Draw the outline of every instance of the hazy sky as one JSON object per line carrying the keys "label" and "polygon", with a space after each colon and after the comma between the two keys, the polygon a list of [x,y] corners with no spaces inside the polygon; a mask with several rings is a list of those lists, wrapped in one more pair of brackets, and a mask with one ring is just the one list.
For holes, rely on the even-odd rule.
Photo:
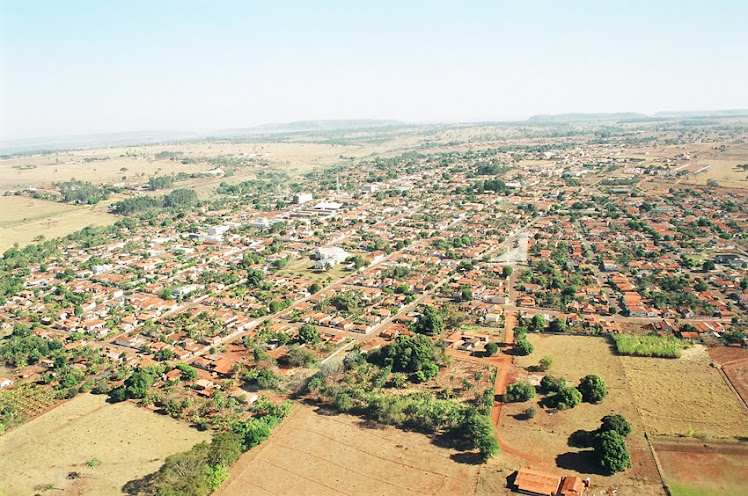
{"label": "hazy sky", "polygon": [[0,139],[138,130],[212,130],[294,120],[345,118],[388,118],[410,121],[467,121],[523,118],[538,113],[748,108],[748,0],[620,0],[366,1],[158,1],[55,1],[0,0]]}

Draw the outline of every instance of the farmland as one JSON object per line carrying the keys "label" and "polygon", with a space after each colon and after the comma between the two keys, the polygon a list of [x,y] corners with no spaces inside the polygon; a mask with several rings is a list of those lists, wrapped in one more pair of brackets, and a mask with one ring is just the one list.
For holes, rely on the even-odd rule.
{"label": "farmland", "polygon": [[[619,487],[621,494],[662,494],[662,487],[652,455],[645,439],[643,426],[634,406],[623,371],[620,357],[613,354],[611,345],[607,340],[593,337],[567,336],[530,335],[529,339],[536,349],[530,356],[516,358],[517,367],[510,373],[510,377],[519,378],[528,376],[527,368],[536,365],[542,356],[551,355],[554,361],[550,373],[566,378],[569,384],[576,386],[580,378],[588,374],[597,374],[606,382],[609,394],[599,405],[583,403],[570,410],[560,411],[542,408],[537,398],[529,402],[502,404],[499,432],[503,452],[522,459],[522,464],[553,471],[575,472],[585,477],[593,477],[593,486]],[[590,452],[568,446],[569,435],[578,430],[591,431],[599,427],[601,418],[609,414],[622,414],[633,426],[632,434],[626,440],[631,456],[633,468],[627,472],[604,478],[599,474]],[[538,415],[531,419],[525,419],[522,413],[530,405],[538,410]]]}
{"label": "farmland", "polygon": [[24,385],[16,388],[0,391],[0,428],[8,429],[33,418],[42,413],[57,402],[55,391],[49,387],[30,385]]}
{"label": "farmland", "polygon": [[682,358],[676,360],[638,357],[620,357],[633,396],[649,434],[675,436],[687,434],[721,438],[748,436],[748,425],[745,421],[745,411],[739,400],[720,375],[719,371],[709,365],[710,360],[704,346],[695,346],[683,352]]}
{"label": "farmland", "polygon": [[[84,394],[72,400],[0,437],[0,475],[0,489],[8,496],[33,494],[38,488],[51,487],[65,494],[121,494],[121,488],[126,482],[157,470],[166,456],[189,449],[193,445],[210,437],[207,433],[201,433],[175,420],[158,415],[129,403],[110,405],[105,402],[106,397]],[[80,478],[67,478],[70,472],[79,472]],[[13,474],[12,479],[4,474]]]}
{"label": "farmland", "polygon": [[703,443],[655,442],[655,448],[667,482],[674,496],[717,495],[743,495],[748,482],[748,455],[744,448],[733,444],[709,443],[706,447]]}
{"label": "farmland", "polygon": [[244,455],[231,469],[229,482],[219,494],[223,496],[243,495],[249,492],[258,495],[285,494],[382,494],[403,495],[426,494],[461,495],[475,494],[479,465],[454,462],[459,459],[457,451],[436,446],[426,436],[389,427],[370,425],[356,417],[348,415],[331,415],[307,405],[297,405],[287,420],[277,430],[269,441]]}

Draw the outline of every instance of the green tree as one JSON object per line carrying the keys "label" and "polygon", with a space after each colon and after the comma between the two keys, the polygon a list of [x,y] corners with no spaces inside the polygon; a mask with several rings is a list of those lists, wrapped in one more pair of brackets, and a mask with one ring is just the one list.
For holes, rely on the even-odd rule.
{"label": "green tree", "polygon": [[498,351],[499,347],[497,343],[493,342],[487,342],[485,346],[486,355],[488,356],[492,356],[493,355]]}
{"label": "green tree", "polygon": [[599,403],[608,393],[605,382],[598,376],[594,375],[587,375],[581,379],[578,389],[582,395],[584,401],[592,403]]}
{"label": "green tree", "polygon": [[548,355],[546,356],[545,356],[539,361],[538,368],[541,371],[546,371],[550,369],[552,367],[553,363],[553,357],[549,355]]}
{"label": "green tree", "polygon": [[568,328],[565,320],[558,318],[554,318],[551,322],[549,328],[550,332],[562,333],[567,332]]}
{"label": "green tree", "polygon": [[503,266],[502,270],[502,274],[504,278],[507,278],[511,276],[513,272],[513,268],[510,266]]}
{"label": "green tree", "polygon": [[426,306],[423,311],[421,316],[418,319],[415,325],[415,331],[424,334],[440,334],[444,329],[444,322],[441,314],[438,309],[432,306]]}
{"label": "green tree", "polygon": [[302,325],[299,329],[298,337],[301,341],[305,343],[315,343],[320,339],[318,330],[317,330],[316,326],[307,323]]}
{"label": "green tree", "polygon": [[531,354],[534,350],[534,346],[526,339],[519,339],[515,344],[514,348],[517,353],[524,356]]}
{"label": "green tree", "polygon": [[631,424],[627,421],[623,415],[616,414],[614,415],[607,415],[602,418],[601,428],[599,428],[599,432],[610,431],[614,431],[623,437],[627,437],[631,432],[632,428]]}
{"label": "green tree", "polygon": [[556,407],[561,410],[572,408],[578,405],[582,400],[582,395],[576,388],[565,386],[561,386],[553,397],[553,399],[556,403]]}
{"label": "green tree", "polygon": [[593,444],[595,454],[601,467],[607,472],[611,474],[623,471],[632,467],[630,455],[628,451],[623,437],[617,432],[613,430],[608,430],[596,435]]}
{"label": "green tree", "polygon": [[519,381],[509,385],[506,390],[507,399],[510,401],[522,402],[527,401],[535,397],[536,393],[535,389],[528,381]]}

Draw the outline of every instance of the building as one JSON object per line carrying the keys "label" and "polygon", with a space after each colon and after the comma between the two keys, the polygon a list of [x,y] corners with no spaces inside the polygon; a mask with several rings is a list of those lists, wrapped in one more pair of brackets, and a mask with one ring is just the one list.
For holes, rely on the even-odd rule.
{"label": "building", "polygon": [[301,193],[293,195],[293,203],[296,204],[302,204],[313,200],[313,195],[310,193]]}
{"label": "building", "polygon": [[318,247],[315,252],[315,257],[317,260],[315,264],[315,269],[322,269],[327,265],[334,266],[344,262],[349,257],[349,253],[343,249],[338,247]]}
{"label": "building", "polygon": [[2,377],[0,377],[0,389],[2,389],[10,387],[13,383],[10,379]]}
{"label": "building", "polygon": [[589,484],[589,478],[587,481],[575,476],[568,476],[564,477],[527,467],[519,470],[516,475],[514,483],[518,492],[534,496],[580,496],[584,494]]}

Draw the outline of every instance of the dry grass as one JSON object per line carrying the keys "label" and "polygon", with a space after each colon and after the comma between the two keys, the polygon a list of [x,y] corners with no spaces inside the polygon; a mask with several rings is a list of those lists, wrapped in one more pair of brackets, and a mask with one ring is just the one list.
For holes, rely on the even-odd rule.
{"label": "dry grass", "polygon": [[[188,449],[199,441],[208,440],[209,436],[168,417],[160,416],[128,402],[112,405],[105,403],[106,397],[84,394],[15,429],[0,438],[0,491],[9,496],[35,494],[34,488],[51,484],[55,489],[54,494],[76,495],[81,494],[110,495],[121,494],[121,488],[126,482],[141,477],[158,469],[166,456]],[[96,468],[87,467],[86,462],[96,457],[102,463]],[[74,470],[82,475],[76,480],[70,480],[65,477]]]}
{"label": "dry grass", "polygon": [[231,469],[229,482],[219,494],[223,496],[244,495],[278,495],[283,494],[306,495],[372,494],[385,495],[463,495],[474,494],[479,466],[456,462],[453,458],[459,452],[433,445],[429,437],[416,433],[405,432],[392,427],[367,427],[359,418],[347,415],[325,415],[306,405],[296,405],[292,413],[276,431],[269,441],[245,454]]}
{"label": "dry grass", "polygon": [[[543,356],[550,355],[555,360],[549,373],[565,377],[570,385],[577,386],[580,378],[588,374],[596,374],[603,378],[609,390],[608,396],[598,405],[583,403],[570,410],[544,409],[540,404],[541,396],[529,402],[502,405],[499,434],[504,453],[500,457],[509,456],[516,457],[515,468],[529,465],[555,472],[569,473],[592,478],[593,489],[610,486],[620,488],[620,494],[654,495],[663,493],[662,486],[644,434],[644,429],[630,393],[619,357],[613,354],[610,343],[602,338],[575,336],[529,335],[536,351],[526,357],[518,357],[510,377],[528,376],[527,368],[536,364]],[[568,446],[569,435],[578,430],[593,431],[599,427],[601,418],[609,414],[622,414],[632,423],[633,431],[626,441],[632,458],[633,469],[611,476],[600,475],[590,451]],[[538,410],[536,417],[526,420],[521,413],[531,405]],[[539,379],[543,373],[536,373]]]}
{"label": "dry grass", "polygon": [[106,213],[104,205],[90,206],[75,206],[41,200],[35,200],[27,197],[9,196],[0,196],[0,253],[18,243],[20,247],[30,244],[37,236],[42,235],[47,239],[68,235],[89,225],[108,225],[116,221],[118,217]]}
{"label": "dry grass", "polygon": [[716,368],[710,366],[710,359],[704,346],[696,346],[684,351],[680,360],[632,357],[620,357],[639,410],[649,432],[658,435],[682,435],[693,429],[693,434],[725,438],[748,435],[748,424],[745,410]]}

